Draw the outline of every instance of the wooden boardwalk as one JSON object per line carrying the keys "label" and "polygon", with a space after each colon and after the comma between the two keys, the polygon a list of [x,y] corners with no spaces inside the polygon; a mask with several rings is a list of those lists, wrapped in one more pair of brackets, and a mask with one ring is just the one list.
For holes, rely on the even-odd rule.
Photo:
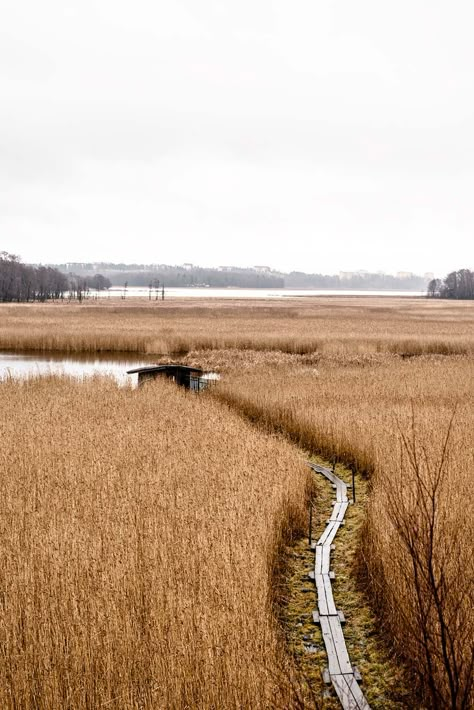
{"label": "wooden boardwalk", "polygon": [[330,558],[331,546],[340,526],[344,524],[344,517],[349,504],[347,493],[347,485],[329,469],[314,463],[308,462],[312,470],[325,476],[332,484],[336,492],[336,499],[331,516],[323,533],[315,545],[315,556],[314,579],[317,591],[318,610],[313,613],[314,621],[320,624],[328,658],[328,668],[329,678],[335,690],[343,708],[347,710],[371,710],[357,681],[358,674],[351,664],[342,629],[343,614],[336,609],[333,596],[331,580],[333,575],[330,570]]}

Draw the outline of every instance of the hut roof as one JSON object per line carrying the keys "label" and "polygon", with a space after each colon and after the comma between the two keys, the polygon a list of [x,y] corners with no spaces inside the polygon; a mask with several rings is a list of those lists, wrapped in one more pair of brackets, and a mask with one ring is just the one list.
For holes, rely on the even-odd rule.
{"label": "hut roof", "polygon": [[179,364],[167,363],[169,364],[156,365],[148,366],[137,368],[127,371],[127,374],[133,374],[147,372],[151,373],[155,372],[178,371],[189,372],[190,374],[195,373],[199,374],[204,371],[200,368],[196,367],[192,367]]}

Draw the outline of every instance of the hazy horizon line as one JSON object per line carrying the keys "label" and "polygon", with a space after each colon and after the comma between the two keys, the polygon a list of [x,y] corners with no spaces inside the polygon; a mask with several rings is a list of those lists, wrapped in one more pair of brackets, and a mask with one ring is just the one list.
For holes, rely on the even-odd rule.
{"label": "hazy horizon line", "polygon": [[372,271],[364,268],[350,270],[340,269],[331,273],[327,272],[305,271],[298,269],[291,269],[286,271],[267,265],[256,265],[240,266],[231,264],[215,266],[188,263],[174,264],[162,262],[143,262],[101,261],[73,261],[51,262],[23,262],[33,266],[44,266],[48,267],[71,266],[93,267],[98,266],[108,267],[121,266],[130,268],[139,267],[144,270],[150,268],[163,267],[188,270],[195,269],[202,269],[218,271],[232,270],[239,271],[261,271],[261,273],[283,274],[300,273],[310,275],[339,276],[342,274],[353,275],[384,275],[396,277],[403,274],[405,278],[410,276],[419,277],[429,277],[433,278],[437,276],[433,271],[427,271],[423,273],[407,270],[387,271],[380,269]]}

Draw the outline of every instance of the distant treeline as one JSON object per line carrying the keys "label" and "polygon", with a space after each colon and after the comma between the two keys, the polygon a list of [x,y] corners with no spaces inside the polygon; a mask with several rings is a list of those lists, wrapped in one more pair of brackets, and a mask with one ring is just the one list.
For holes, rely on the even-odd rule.
{"label": "distant treeline", "polygon": [[[126,290],[128,286],[152,289],[176,287],[265,288],[386,290],[402,290],[422,291],[427,288],[426,279],[417,275],[395,276],[378,273],[358,273],[338,275],[309,274],[301,272],[280,273],[266,268],[240,268],[236,267],[206,268],[188,265],[184,266],[151,265],[147,266],[105,263],[63,264],[55,266],[24,265],[17,256],[0,251],[0,301],[42,301],[65,298],[81,300],[88,297],[94,291],[106,290],[112,286],[120,286]],[[472,271],[462,270],[448,275],[444,281],[433,279],[428,285],[428,295],[432,297],[461,298],[472,298]]]}
{"label": "distant treeline", "polygon": [[197,267],[190,270],[181,269],[179,267],[165,270],[157,270],[150,272],[143,271],[139,272],[132,271],[119,273],[106,272],[113,285],[120,286],[127,280],[129,286],[144,287],[152,287],[157,282],[168,287],[190,287],[207,286],[221,288],[231,287],[252,288],[283,288],[285,284],[282,276],[243,270],[235,271],[222,271]]}
{"label": "distant treeline", "polygon": [[63,273],[69,273],[72,268],[75,273],[88,278],[98,270],[108,278],[113,286],[123,286],[126,281],[129,287],[155,288],[157,284],[168,287],[193,287],[206,286],[222,288],[231,287],[254,288],[285,288],[283,275],[275,272],[260,272],[250,269],[231,268],[224,270],[200,267],[190,267],[160,265],[154,266],[150,265],[101,263],[95,264],[83,263],[56,265]]}
{"label": "distant treeline", "polygon": [[295,271],[288,273],[266,270],[233,267],[217,268],[205,268],[193,266],[144,265],[134,264],[128,265],[101,262],[96,264],[88,263],[61,264],[56,267],[67,273],[72,269],[78,274],[87,277],[99,271],[108,278],[114,286],[123,286],[125,281],[132,287],[153,288],[156,283],[170,287],[192,287],[205,286],[223,288],[229,287],[244,288],[282,288],[388,290],[405,290],[422,291],[426,289],[427,281],[423,276],[410,275],[399,277],[377,273],[356,273],[342,277],[337,275],[309,274]]}
{"label": "distant treeline", "polygon": [[49,266],[34,266],[23,264],[18,256],[2,251],[0,255],[0,302],[22,302],[55,300],[67,297],[82,300],[91,289],[98,290],[109,288],[112,284],[108,279],[99,274],[89,277],[84,277],[71,274],[66,275],[56,268]]}
{"label": "distant treeline", "polygon": [[68,290],[68,278],[56,268],[42,266],[36,267],[22,264],[19,257],[3,251],[0,255],[0,300],[4,302],[39,301],[45,301],[50,299],[59,298]]}
{"label": "distant treeline", "polygon": [[463,269],[451,272],[446,276],[444,280],[438,279],[434,279],[429,282],[427,290],[427,296],[431,298],[437,298],[456,299],[469,300],[474,299],[474,272],[468,269]]}

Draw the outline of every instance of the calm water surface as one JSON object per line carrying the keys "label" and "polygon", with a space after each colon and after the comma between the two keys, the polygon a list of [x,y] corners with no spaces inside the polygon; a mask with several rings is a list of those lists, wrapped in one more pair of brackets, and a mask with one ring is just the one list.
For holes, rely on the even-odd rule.
{"label": "calm water surface", "polygon": [[[157,358],[141,359],[126,355],[91,356],[78,354],[69,356],[61,353],[49,354],[0,352],[0,381],[6,377],[21,378],[54,374],[67,375],[80,379],[98,375],[111,376],[121,385],[131,384],[133,386],[137,385],[138,375],[127,375],[127,371],[135,368],[153,365]],[[209,372],[203,374],[203,380],[216,380],[220,377],[217,373]]]}
{"label": "calm water surface", "polygon": [[90,356],[82,355],[69,356],[62,353],[53,354],[17,353],[0,352],[0,380],[6,377],[23,378],[41,375],[62,374],[80,378],[93,376],[98,374],[111,376],[120,384],[136,384],[137,375],[127,375],[127,370],[152,364],[154,360],[141,359],[131,356],[114,356],[108,355],[104,357],[97,355]]}
{"label": "calm water surface", "polygon": [[[184,298],[214,298],[237,299],[276,299],[295,298],[313,296],[405,296],[418,297],[427,295],[422,291],[403,291],[399,290],[383,291],[319,289],[269,289],[261,288],[257,289],[245,288],[208,288],[204,287],[170,288],[165,288],[165,299]],[[149,288],[129,287],[126,293],[126,298],[132,297],[149,298]],[[101,292],[97,294],[98,298],[122,298],[124,294],[123,288],[113,287],[107,292]],[[155,295],[153,291],[151,300],[155,300]]]}

